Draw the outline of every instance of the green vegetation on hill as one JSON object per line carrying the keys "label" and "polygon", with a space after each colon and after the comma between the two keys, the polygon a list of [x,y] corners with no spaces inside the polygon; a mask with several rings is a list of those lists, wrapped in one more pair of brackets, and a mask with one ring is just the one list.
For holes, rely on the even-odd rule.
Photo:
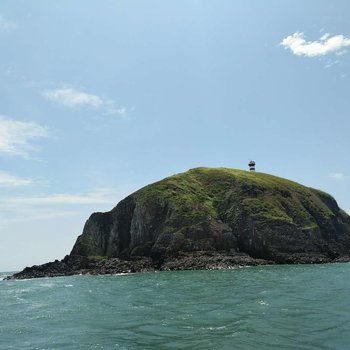
{"label": "green vegetation on hill", "polygon": [[324,192],[303,186],[292,181],[262,173],[223,168],[196,168],[183,173],[172,176],[145,187],[135,193],[135,197],[142,202],[163,200],[170,203],[172,208],[185,220],[205,220],[209,217],[227,219],[224,221],[232,221],[242,210],[256,221],[279,221],[303,226],[311,228],[315,226],[315,217],[324,220],[328,220],[334,215],[333,210],[338,208],[333,198]]}

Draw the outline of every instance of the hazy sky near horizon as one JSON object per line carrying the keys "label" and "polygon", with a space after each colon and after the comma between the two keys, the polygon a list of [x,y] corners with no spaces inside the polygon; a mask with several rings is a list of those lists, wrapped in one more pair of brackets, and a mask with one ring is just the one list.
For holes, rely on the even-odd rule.
{"label": "hazy sky near horizon", "polygon": [[199,166],[245,168],[250,158],[256,161],[258,170],[287,178],[328,192],[336,198],[341,207],[350,212],[350,96],[350,2],[337,0],[282,1],[136,0],[119,1],[75,0],[48,1],[40,0],[1,0],[0,8],[0,271],[17,270],[27,266],[62,258],[69,253],[87,218],[92,212],[109,210],[132,191],[166,176]]}

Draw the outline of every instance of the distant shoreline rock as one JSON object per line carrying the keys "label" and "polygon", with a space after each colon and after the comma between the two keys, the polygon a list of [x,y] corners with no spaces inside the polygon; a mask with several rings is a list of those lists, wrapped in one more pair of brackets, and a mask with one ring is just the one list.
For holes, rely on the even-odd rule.
{"label": "distant shoreline rock", "polygon": [[[155,265],[151,258],[143,257],[137,257],[133,260],[128,261],[117,258],[97,259],[89,257],[75,256],[67,256],[62,260],[25,268],[24,270],[11,276],[6,276],[6,280],[65,276],[78,275],[99,275],[142,272],[165,271],[204,270],[209,270],[232,269],[249,266],[272,265],[276,264],[273,260],[255,259],[246,254],[234,254],[206,252],[197,252],[193,254],[189,253],[182,254],[176,258],[172,258],[164,261],[162,265]],[[297,255],[289,258],[286,264],[308,264],[339,263],[350,262],[350,256],[339,258],[332,260],[328,257],[323,255]]]}
{"label": "distant shoreline rock", "polygon": [[23,271],[7,278],[26,278],[80,274],[108,274],[162,270],[213,269],[272,264],[286,264],[344,262],[350,261],[350,217],[337,204],[331,196],[321,191],[306,187],[291,181],[267,174],[222,168],[197,168],[170,177],[145,187],[127,197],[108,213],[93,213],[86,223],[82,234],[78,238],[71,252],[63,260],[26,268]]}

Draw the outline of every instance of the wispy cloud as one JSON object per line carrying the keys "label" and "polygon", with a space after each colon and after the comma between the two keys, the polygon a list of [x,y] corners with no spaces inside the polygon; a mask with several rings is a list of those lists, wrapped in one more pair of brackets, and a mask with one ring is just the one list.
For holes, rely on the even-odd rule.
{"label": "wispy cloud", "polygon": [[342,181],[348,178],[345,174],[338,172],[333,172],[329,174],[328,177],[335,180]]}
{"label": "wispy cloud", "polygon": [[96,95],[90,94],[83,92],[70,88],[64,88],[66,89],[45,90],[43,93],[44,97],[52,101],[57,102],[65,106],[70,107],[85,107],[83,106],[97,107],[101,106],[103,103],[102,99]]}
{"label": "wispy cloud", "polygon": [[0,171],[0,186],[3,187],[11,187],[28,186],[33,184],[34,183],[33,179],[20,177],[13,175],[3,171]]}
{"label": "wispy cloud", "polygon": [[91,194],[82,195],[76,194],[78,195],[70,194],[54,194],[50,196],[44,197],[35,197],[29,200],[33,200],[34,204],[115,204],[115,200],[96,193],[89,193]]}
{"label": "wispy cloud", "polygon": [[60,89],[56,89],[44,90],[42,93],[45,98],[49,100],[63,105],[70,108],[92,108],[99,109],[103,110],[106,115],[112,115],[125,116],[130,109],[126,107],[116,107],[114,100],[103,98],[97,95],[81,91],[71,88],[62,88]]}
{"label": "wispy cloud", "polygon": [[[9,224],[27,222],[37,221],[50,220],[57,218],[68,218],[74,216],[81,215],[83,211],[79,208],[64,207],[43,205],[41,206],[33,206],[17,204],[10,203],[10,205],[6,205],[2,199],[0,205],[1,212],[0,213],[0,229],[4,227]],[[88,214],[92,208],[85,208],[89,211],[85,212]]]}
{"label": "wispy cloud", "polygon": [[125,107],[116,107],[114,101],[110,100],[107,100],[104,104],[105,109],[105,113],[108,115],[116,115],[122,117],[126,116],[129,112],[134,110],[134,107],[129,108]]}
{"label": "wispy cloud", "polygon": [[0,30],[8,32],[14,30],[18,28],[18,24],[6,18],[1,14],[0,15]]}
{"label": "wispy cloud", "polygon": [[327,69],[339,64],[340,61],[338,60],[327,60],[329,61],[325,64],[324,68],[326,68]]}
{"label": "wispy cloud", "polygon": [[96,206],[101,210],[109,210],[121,200],[125,195],[126,191],[109,188],[98,188],[82,193],[66,193],[48,194],[29,196],[0,196],[0,226],[9,223],[53,219],[51,218],[74,216],[84,213],[88,214],[96,210]]}
{"label": "wispy cloud", "polygon": [[284,38],[280,44],[286,49],[288,49],[295,55],[299,56],[312,57],[323,56],[331,53],[340,54],[344,53],[344,49],[350,45],[350,38],[348,38],[343,35],[338,35],[332,36],[327,33],[320,37],[320,39],[316,41],[306,41],[304,37],[304,33],[300,32],[297,32],[293,34]]}
{"label": "wispy cloud", "polygon": [[38,124],[33,122],[26,122],[12,119],[5,116],[0,116],[0,153],[15,155],[21,156],[28,159],[30,152],[36,149],[32,142],[37,139],[44,138],[48,137],[49,132],[47,127]]}
{"label": "wispy cloud", "polygon": [[20,197],[8,198],[8,204],[28,204],[32,206],[47,205],[70,205],[111,204],[116,204],[115,194],[113,190],[107,189],[95,189],[95,190],[88,192],[84,194],[69,194],[65,193],[51,194],[42,196]]}

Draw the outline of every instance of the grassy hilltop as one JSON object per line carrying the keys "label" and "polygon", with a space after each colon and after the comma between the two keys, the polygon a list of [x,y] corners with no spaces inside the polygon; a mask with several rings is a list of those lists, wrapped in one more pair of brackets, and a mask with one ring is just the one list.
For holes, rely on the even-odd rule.
{"label": "grassy hilltop", "polygon": [[[315,216],[320,220],[326,221],[332,218],[334,210],[339,211],[336,201],[329,195],[321,191],[303,186],[295,182],[268,174],[224,168],[202,168],[193,169],[167,178],[143,188],[134,194],[137,200],[144,203],[151,200],[167,200],[183,219],[190,221],[204,219],[209,216],[227,221],[234,220],[240,212],[246,212],[256,221],[277,221],[302,225],[306,228],[315,227]],[[345,212],[340,211],[341,215],[346,215]]]}

